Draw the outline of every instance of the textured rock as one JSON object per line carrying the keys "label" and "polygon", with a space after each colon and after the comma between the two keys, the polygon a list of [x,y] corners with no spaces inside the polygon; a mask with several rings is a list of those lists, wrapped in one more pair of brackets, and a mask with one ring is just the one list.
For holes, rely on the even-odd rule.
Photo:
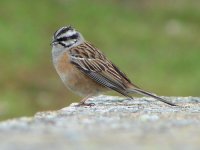
{"label": "textured rock", "polygon": [[135,98],[135,101],[117,97],[99,96],[92,100],[96,105],[92,107],[74,107],[75,104],[57,111],[41,112],[37,113],[34,117],[24,117],[5,121],[0,123],[0,149],[3,150],[52,150],[59,150],[74,149],[79,150],[106,149],[110,150],[111,149],[119,150],[124,149],[160,149],[164,150],[171,149],[200,149],[200,98],[190,97],[169,97],[166,99],[173,101],[180,106],[175,107],[171,107],[167,105],[150,98]]}

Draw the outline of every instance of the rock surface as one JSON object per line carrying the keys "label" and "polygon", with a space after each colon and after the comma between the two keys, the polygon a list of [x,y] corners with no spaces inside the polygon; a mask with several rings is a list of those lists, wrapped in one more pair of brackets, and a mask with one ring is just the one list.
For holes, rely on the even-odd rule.
{"label": "rock surface", "polygon": [[174,149],[179,150],[186,149],[191,150],[200,149],[200,98],[192,97],[166,97],[166,99],[170,100],[179,105],[180,106],[172,107],[151,98],[136,98],[132,100],[117,97],[105,96],[100,96],[90,100],[97,105],[90,107],[75,107],[74,104],[57,111],[41,112],[37,113],[34,117],[24,117],[1,122],[0,125],[0,149],[5,150],[73,150],[112,149],[119,150],[123,149],[130,150],[134,149],[155,150],[163,150]]}

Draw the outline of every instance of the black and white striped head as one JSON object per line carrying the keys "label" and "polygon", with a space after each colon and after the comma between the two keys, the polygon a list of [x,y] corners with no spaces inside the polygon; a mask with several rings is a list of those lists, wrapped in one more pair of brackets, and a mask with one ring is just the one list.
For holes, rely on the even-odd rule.
{"label": "black and white striped head", "polygon": [[81,44],[84,40],[84,39],[80,33],[75,30],[75,29],[70,26],[64,26],[66,27],[62,27],[55,32],[53,36],[53,38],[52,45],[56,47],[70,48],[71,47]]}

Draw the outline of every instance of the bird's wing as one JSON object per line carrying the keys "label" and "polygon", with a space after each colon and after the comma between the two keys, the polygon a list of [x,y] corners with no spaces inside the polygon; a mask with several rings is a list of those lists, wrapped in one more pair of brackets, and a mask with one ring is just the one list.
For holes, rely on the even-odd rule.
{"label": "bird's wing", "polygon": [[85,74],[95,81],[102,85],[106,87],[114,90],[128,97],[131,97],[126,90],[128,85],[126,84],[131,83],[124,73],[123,73],[111,62],[104,56],[104,54],[92,45],[88,43],[83,43],[76,47],[70,49],[69,51],[71,62],[80,70]]}

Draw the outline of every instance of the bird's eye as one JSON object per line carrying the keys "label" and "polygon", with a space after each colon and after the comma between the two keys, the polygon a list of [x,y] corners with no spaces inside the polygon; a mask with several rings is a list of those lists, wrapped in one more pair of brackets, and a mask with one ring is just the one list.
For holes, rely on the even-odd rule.
{"label": "bird's eye", "polygon": [[70,37],[72,39],[77,39],[78,38],[78,34],[75,34]]}
{"label": "bird's eye", "polygon": [[68,37],[64,37],[57,39],[57,41],[67,41],[68,39]]}

